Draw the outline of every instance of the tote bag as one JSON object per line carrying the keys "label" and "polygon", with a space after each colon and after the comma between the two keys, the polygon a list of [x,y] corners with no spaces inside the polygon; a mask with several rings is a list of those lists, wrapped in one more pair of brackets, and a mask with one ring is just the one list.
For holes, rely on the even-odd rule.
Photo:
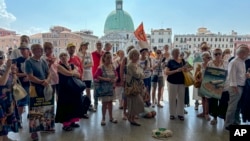
{"label": "tote bag", "polygon": [[23,87],[22,87],[20,82],[19,79],[17,79],[15,84],[13,86],[13,94],[16,101],[23,99],[25,96],[26,98],[27,93]]}

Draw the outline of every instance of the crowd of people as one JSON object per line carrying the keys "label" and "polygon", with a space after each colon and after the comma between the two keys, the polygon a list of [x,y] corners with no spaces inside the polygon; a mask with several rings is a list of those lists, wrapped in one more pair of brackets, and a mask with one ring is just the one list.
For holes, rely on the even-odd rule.
{"label": "crowd of people", "polygon": [[[70,42],[64,52],[60,53],[59,58],[54,55],[52,43],[46,42],[42,45],[38,44],[34,44],[29,47],[29,36],[23,35],[20,40],[20,47],[16,49],[7,57],[3,51],[0,51],[0,137],[0,141],[8,140],[7,136],[9,131],[18,132],[22,127],[24,108],[34,101],[34,89],[37,96],[45,97],[44,90],[46,87],[51,86],[57,103],[55,114],[55,118],[51,124],[50,120],[50,131],[54,131],[52,128],[54,123],[60,123],[63,125],[62,129],[67,132],[79,127],[78,121],[82,118],[89,118],[83,107],[82,95],[86,94],[90,101],[90,104],[87,110],[95,112],[98,107],[98,101],[102,101],[102,106],[101,110],[102,114],[101,126],[106,126],[106,110],[108,113],[110,122],[115,124],[119,122],[113,115],[113,102],[118,99],[119,105],[119,109],[123,110],[122,119],[127,120],[133,126],[139,126],[141,125],[137,120],[139,116],[151,118],[156,116],[155,107],[161,108],[165,105],[162,104],[164,89],[167,85],[169,101],[169,119],[174,121],[177,117],[180,121],[185,121],[185,105],[190,106],[188,86],[185,86],[185,77],[184,72],[195,72],[201,70],[200,76],[194,73],[194,82],[198,84],[202,82],[204,73],[207,67],[222,69],[228,73],[222,94],[220,99],[209,97],[201,93],[197,84],[196,91],[194,90],[201,99],[203,111],[196,116],[209,121],[211,125],[216,125],[218,117],[225,120],[225,129],[230,129],[230,125],[241,124],[240,114],[242,95],[246,88],[245,84],[250,78],[249,49],[247,45],[240,45],[234,57],[228,49],[223,51],[219,48],[211,50],[206,42],[201,43],[200,52],[193,56],[201,57],[202,61],[191,65],[187,60],[190,55],[190,52],[182,52],[177,48],[173,48],[170,53],[168,45],[165,45],[163,50],[154,47],[152,51],[148,48],[142,47],[138,50],[133,45],[126,48],[126,52],[119,50],[114,56],[111,52],[112,46],[109,42],[104,45],[99,40],[96,44],[96,50],[92,53],[88,51],[89,42],[82,42],[79,47]],[[84,92],[76,93],[67,83],[72,77],[76,78],[84,82],[86,87]],[[27,95],[20,100],[16,100],[13,95],[13,85],[19,80]],[[32,140],[38,140],[37,130],[30,130]],[[30,125],[35,123],[37,118],[31,118],[28,113],[28,118],[30,118]],[[244,115],[244,119],[250,121],[249,115]],[[35,108],[29,107],[29,112]],[[198,103],[194,108],[198,109]],[[93,95],[94,102],[91,100]],[[243,103],[247,102],[245,98]],[[92,87],[94,91],[91,93]]]}

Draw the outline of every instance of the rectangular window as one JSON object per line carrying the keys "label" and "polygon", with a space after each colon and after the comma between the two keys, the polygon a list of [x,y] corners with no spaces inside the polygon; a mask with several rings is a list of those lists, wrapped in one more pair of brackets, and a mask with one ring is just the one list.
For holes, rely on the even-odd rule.
{"label": "rectangular window", "polygon": [[217,38],[215,38],[215,42],[217,42]]}
{"label": "rectangular window", "polygon": [[196,41],[196,38],[194,38],[194,41]]}
{"label": "rectangular window", "polygon": [[176,38],[176,41],[178,41],[178,38]]}
{"label": "rectangular window", "polygon": [[212,43],[213,39],[212,37],[210,41],[211,41]]}
{"label": "rectangular window", "polygon": [[200,38],[198,38],[198,41],[200,41]]}
{"label": "rectangular window", "polygon": [[171,43],[171,39],[169,37],[168,39],[168,43]]}
{"label": "rectangular window", "polygon": [[151,42],[154,43],[154,39],[151,39]]}

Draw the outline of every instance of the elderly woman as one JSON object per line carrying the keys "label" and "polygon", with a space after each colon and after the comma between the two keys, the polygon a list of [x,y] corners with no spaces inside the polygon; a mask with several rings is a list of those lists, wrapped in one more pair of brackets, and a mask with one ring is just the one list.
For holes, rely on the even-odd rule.
{"label": "elderly woman", "polygon": [[[131,84],[132,81],[130,80],[135,79],[143,84],[144,75],[143,71],[138,65],[139,57],[140,55],[138,51],[134,49],[130,51],[129,56],[130,61],[127,66],[126,83]],[[140,124],[135,121],[135,116],[139,115],[140,113],[144,112],[144,103],[142,98],[140,94],[131,94],[127,96],[128,111],[128,115],[129,115],[128,119],[131,124],[132,125],[136,126],[140,126]]]}
{"label": "elderly woman", "polygon": [[[178,48],[174,48],[171,54],[173,59],[170,59],[166,67],[165,74],[168,75],[167,81],[168,83],[169,102],[169,105],[170,119],[173,120],[175,119],[177,113],[179,119],[183,121],[184,119],[184,101],[185,93],[184,76],[182,71],[188,71],[188,70],[185,66],[184,68],[185,62],[184,60],[179,58],[180,52]],[[176,102],[176,98],[177,100],[177,105]]]}
{"label": "elderly woman", "polygon": [[7,136],[9,131],[18,132],[17,120],[18,116],[16,103],[13,98],[12,90],[13,82],[14,77],[16,77],[15,75],[16,71],[16,67],[13,65],[11,60],[8,60],[5,67],[3,67],[4,63],[5,56],[3,51],[0,51],[0,68],[1,66],[0,75],[0,123],[1,121],[0,128],[0,141],[5,141],[9,140]]}
{"label": "elderly woman", "polygon": [[[228,93],[229,86],[229,82],[227,78],[224,87],[224,89],[220,100],[219,100],[215,98],[209,98],[209,113],[213,116],[213,120],[211,120],[210,124],[212,125],[216,125],[217,123],[217,117],[220,115],[221,118],[225,119],[226,111],[228,106],[229,96],[229,91]],[[218,48],[213,51],[213,60],[210,61],[207,65],[207,67],[217,68],[219,69],[228,70],[228,61],[224,61],[222,57],[222,50]]]}
{"label": "elderly woman", "polygon": [[[88,47],[89,43],[87,42],[82,42],[80,46],[79,51],[77,54],[80,59],[82,60],[82,64],[84,68],[82,76],[83,76],[83,80],[86,86],[86,94],[89,98],[91,101],[91,91],[90,91],[92,83],[92,77],[93,79],[92,73],[92,69],[93,63],[92,63],[93,61],[91,53],[87,51],[88,49]],[[96,111],[95,108],[94,109],[92,105],[89,110]]]}
{"label": "elderly woman", "polygon": [[152,107],[154,107],[156,103],[155,100],[156,88],[158,88],[158,89],[157,106],[162,108],[163,107],[160,103],[162,91],[163,85],[164,87],[163,73],[164,61],[166,60],[163,60],[162,55],[162,54],[161,50],[156,50],[156,55],[155,59],[152,60],[152,67],[153,71],[152,80],[152,88],[153,86],[152,93]]}
{"label": "elderly woman", "polygon": [[231,57],[231,50],[229,49],[225,49],[222,54],[222,59],[225,61],[229,61],[229,60]]}
{"label": "elderly woman", "polygon": [[117,52],[117,56],[118,56],[114,61],[113,63],[118,77],[116,84],[115,90],[115,94],[119,99],[119,109],[123,109],[123,99],[124,87],[124,83],[125,82],[121,81],[121,77],[124,77],[120,75],[120,71],[121,65],[124,59],[125,55],[123,50],[118,50]]}
{"label": "elderly woman", "polygon": [[[115,119],[114,120],[112,110],[113,108],[112,101],[116,99],[115,95],[114,94],[114,89],[115,83],[117,80],[117,76],[116,71],[115,71],[113,66],[112,65],[112,54],[109,52],[105,52],[102,57],[101,60],[101,64],[98,68],[94,76],[95,81],[99,82],[103,82],[110,86],[109,88],[113,89],[109,91],[112,92],[99,97],[100,100],[101,98],[102,104],[102,119],[101,124],[102,126],[106,125],[105,117],[107,109],[108,109],[110,122],[115,123],[119,122]],[[98,87],[95,88],[98,89]]]}
{"label": "elderly woman", "polygon": [[58,96],[58,82],[59,80],[57,72],[57,66],[58,62],[56,58],[53,53],[53,50],[54,48],[51,42],[45,42],[43,46],[45,54],[43,57],[46,61],[48,63],[49,69],[51,75],[50,84],[52,87],[53,91],[53,95],[57,94]]}
{"label": "elderly woman", "polygon": [[[200,70],[202,74],[201,78],[195,77],[196,81],[201,83],[202,81],[202,76],[203,76],[208,63],[211,59],[210,53],[206,52],[203,52],[202,55],[203,62],[202,63],[200,66],[201,66]],[[209,110],[208,112],[209,109],[208,104],[208,98],[204,96],[199,93],[199,94],[202,98],[202,100],[203,112],[198,114],[197,117],[202,117],[203,119],[203,116],[206,120],[210,120],[210,118],[208,114]]]}
{"label": "elderly woman", "polygon": [[57,123],[62,123],[63,125],[63,130],[66,131],[72,131],[74,127],[75,128],[79,127],[79,125],[74,122],[78,122],[80,118],[84,117],[84,112],[82,107],[81,94],[74,94],[70,95],[71,92],[72,94],[72,89],[69,88],[65,82],[67,82],[70,77],[75,77],[80,78],[80,75],[76,67],[72,64],[68,64],[69,56],[67,53],[62,53],[58,56],[60,57],[60,62],[57,68],[58,69],[59,81],[59,90],[57,106],[55,121]]}
{"label": "elderly woman", "polygon": [[[127,67],[126,67],[128,63],[129,60],[128,57],[124,57],[124,59],[122,60],[120,68],[120,72],[121,82],[125,82],[126,81],[126,77],[125,76],[127,73]],[[127,120],[127,99],[125,93],[123,93],[123,101],[124,99],[123,106],[123,120]],[[126,53],[128,54],[130,54],[128,53],[136,47],[133,46],[129,46],[128,48],[127,46]]]}

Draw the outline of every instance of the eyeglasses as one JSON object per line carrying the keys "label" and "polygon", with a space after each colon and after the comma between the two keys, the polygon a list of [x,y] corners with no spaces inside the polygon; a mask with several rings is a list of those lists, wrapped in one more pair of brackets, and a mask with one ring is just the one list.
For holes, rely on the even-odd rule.
{"label": "eyeglasses", "polygon": [[215,56],[220,56],[222,54],[220,53],[214,53]]}

